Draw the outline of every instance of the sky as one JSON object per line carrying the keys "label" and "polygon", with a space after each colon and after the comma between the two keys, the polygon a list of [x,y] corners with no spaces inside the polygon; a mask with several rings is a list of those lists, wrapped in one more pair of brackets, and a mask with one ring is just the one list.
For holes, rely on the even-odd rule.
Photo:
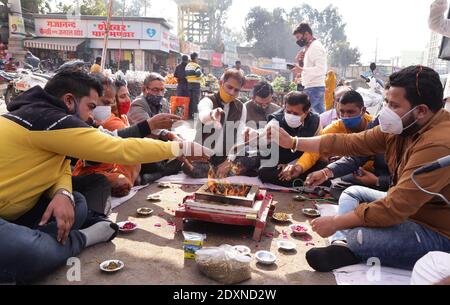
{"label": "sky", "polygon": [[[271,10],[276,7],[282,7],[288,10],[295,6],[307,3],[318,9],[322,9],[331,4],[337,7],[347,25],[346,32],[348,39],[352,46],[360,48],[363,62],[373,61],[378,39],[378,59],[388,59],[401,55],[401,51],[408,50],[415,50],[420,51],[424,50],[430,38],[430,31],[427,24],[430,5],[434,0],[331,0],[313,0],[309,1],[289,0],[234,0],[228,14],[227,26],[237,30],[242,29],[246,15],[251,8],[258,5]],[[176,6],[173,0],[152,0],[151,15],[162,15],[172,20],[176,21],[177,11]]]}
{"label": "sky", "polygon": [[[427,24],[430,5],[434,0],[313,0],[309,1],[293,0],[233,0],[233,4],[228,13],[227,26],[235,30],[242,30],[246,15],[252,7],[261,6],[271,10],[276,7],[282,7],[288,10],[303,3],[307,3],[318,9],[322,9],[331,4],[337,7],[347,25],[346,30],[348,40],[353,47],[358,47],[362,54],[362,62],[369,62],[374,60],[378,42],[378,59],[389,59],[401,55],[401,51],[423,51],[430,39],[430,31]],[[177,6],[173,0],[149,0],[151,7],[148,12],[148,16],[163,17],[173,22],[174,30],[176,32]]]}

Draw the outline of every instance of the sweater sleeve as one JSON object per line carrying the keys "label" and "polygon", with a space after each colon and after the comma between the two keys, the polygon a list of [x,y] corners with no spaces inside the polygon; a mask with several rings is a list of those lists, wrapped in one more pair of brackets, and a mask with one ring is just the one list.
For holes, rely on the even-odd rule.
{"label": "sweater sleeve", "polygon": [[56,154],[67,156],[84,160],[90,160],[94,162],[105,163],[116,163],[124,165],[133,165],[143,163],[152,163],[174,158],[180,155],[179,143],[168,143],[147,139],[123,139],[107,135],[92,128],[75,128],[55,131],[46,131],[32,132],[29,138],[30,142],[36,147],[43,150],[50,151]]}
{"label": "sweater sleeve", "polygon": [[63,161],[65,162],[65,170],[64,175],[62,175],[56,183],[48,192],[49,197],[52,198],[54,197],[57,191],[63,189],[68,191],[71,192],[73,191],[72,186],[72,173],[70,164],[70,160],[65,159],[67,160]]}
{"label": "sweater sleeve", "polygon": [[450,20],[446,19],[445,15],[447,8],[447,0],[435,0],[432,4],[430,9],[429,22],[429,26],[431,30],[445,36],[450,36]]}
{"label": "sweater sleeve", "polygon": [[132,103],[130,110],[128,114],[128,117],[131,123],[135,124],[139,122],[146,121],[151,118],[150,117],[149,113],[145,110],[144,106],[142,105],[140,101],[135,101],[137,102]]}
{"label": "sweater sleeve", "polygon": [[322,137],[320,145],[320,154],[326,156],[340,155],[341,156],[353,156],[370,157],[374,155],[385,153],[386,149],[386,138],[388,135],[382,132],[379,126],[373,129],[357,134],[330,134]]}

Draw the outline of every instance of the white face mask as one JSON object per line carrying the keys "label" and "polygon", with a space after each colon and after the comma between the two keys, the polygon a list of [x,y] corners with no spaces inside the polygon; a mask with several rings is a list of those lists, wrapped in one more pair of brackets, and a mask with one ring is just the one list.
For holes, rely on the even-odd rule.
{"label": "white face mask", "polygon": [[93,113],[94,117],[97,122],[103,122],[108,119],[111,115],[112,112],[111,107],[112,106],[97,106],[93,111]]}
{"label": "white face mask", "polygon": [[303,124],[300,116],[295,115],[291,114],[285,113],[285,119],[289,127],[294,128],[298,128],[302,126]]}
{"label": "white face mask", "polygon": [[417,120],[410,125],[404,128],[403,123],[403,119],[417,108],[417,107],[414,108],[402,117],[401,117],[396,113],[388,107],[384,107],[380,113],[379,118],[380,125],[382,132],[395,135],[400,135],[406,130],[413,126],[417,121]]}

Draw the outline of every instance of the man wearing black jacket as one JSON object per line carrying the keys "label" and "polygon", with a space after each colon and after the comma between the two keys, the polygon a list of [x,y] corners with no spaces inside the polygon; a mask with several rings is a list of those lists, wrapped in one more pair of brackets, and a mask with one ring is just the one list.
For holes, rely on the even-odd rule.
{"label": "man wearing black jacket", "polygon": [[176,68],[174,75],[178,82],[177,91],[177,96],[182,97],[189,97],[189,93],[188,84],[186,77],[186,67],[189,61],[189,57],[187,55],[183,55],[182,60],[182,61]]}

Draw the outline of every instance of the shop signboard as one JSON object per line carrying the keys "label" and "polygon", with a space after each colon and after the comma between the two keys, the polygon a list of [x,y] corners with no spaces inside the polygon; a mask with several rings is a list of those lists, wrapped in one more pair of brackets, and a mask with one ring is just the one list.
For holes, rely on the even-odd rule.
{"label": "shop signboard", "polygon": [[36,35],[40,37],[55,37],[78,38],[85,38],[87,34],[86,21],[75,19],[43,19],[35,18],[35,27]]}

